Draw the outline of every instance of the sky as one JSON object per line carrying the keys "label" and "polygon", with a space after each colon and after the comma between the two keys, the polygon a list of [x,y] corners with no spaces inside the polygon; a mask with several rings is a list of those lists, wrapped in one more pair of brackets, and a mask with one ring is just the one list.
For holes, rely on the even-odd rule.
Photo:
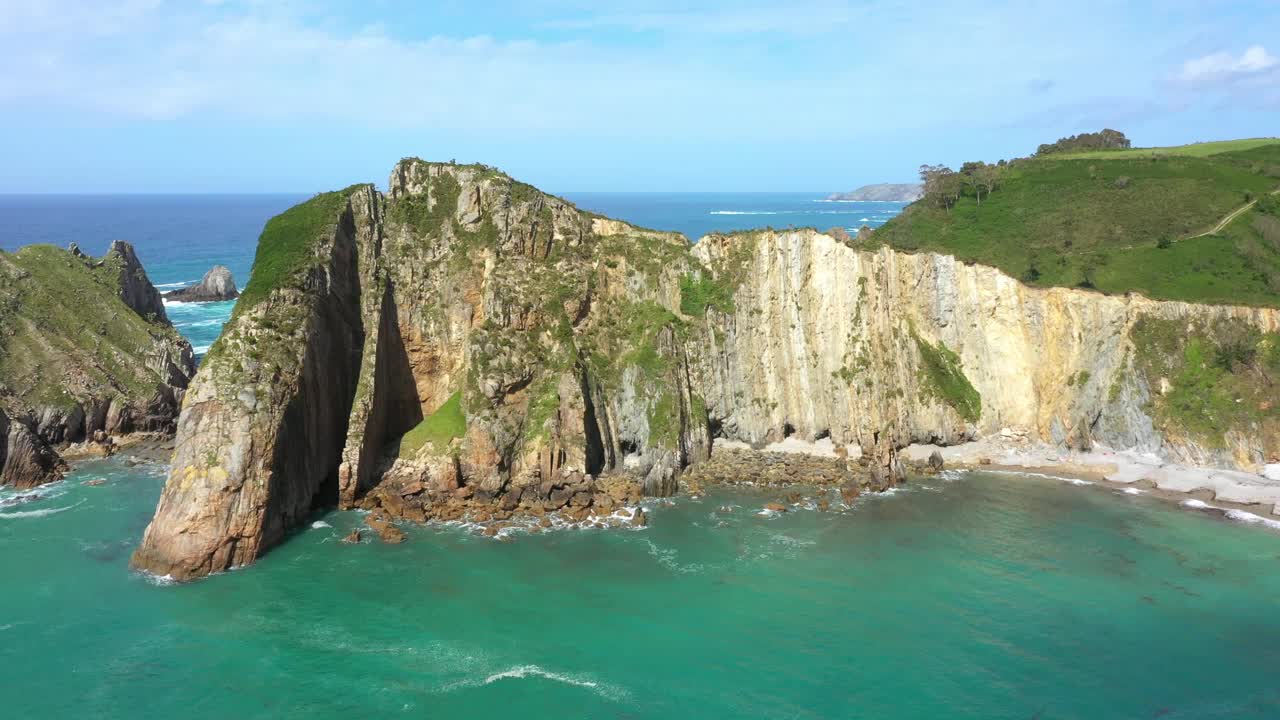
{"label": "sky", "polygon": [[411,2],[373,0],[0,0],[0,192],[315,192],[367,181],[382,185],[400,157],[487,163],[550,191],[835,191],[867,183],[913,181],[918,165],[1019,157],[1061,136],[1112,126],[1143,146],[1280,134],[1280,0],[1127,2],[1010,0],[717,2],[532,0]]}

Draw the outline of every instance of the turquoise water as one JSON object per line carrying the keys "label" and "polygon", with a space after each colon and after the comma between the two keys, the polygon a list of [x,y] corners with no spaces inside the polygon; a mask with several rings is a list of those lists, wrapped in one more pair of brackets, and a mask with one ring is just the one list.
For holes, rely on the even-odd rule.
{"label": "turquoise water", "polygon": [[890,496],[865,497],[843,514],[801,510],[770,518],[755,514],[767,495],[727,491],[653,507],[647,530],[567,531],[498,542],[451,528],[410,527],[406,545],[344,545],[337,540],[362,521],[358,513],[330,512],[252,567],[184,586],[158,586],[127,571],[128,554],[140,537],[163,480],[160,466],[130,467],[115,459],[87,464],[41,499],[0,509],[0,699],[6,717],[215,718],[486,717],[550,718],[1280,718],[1280,616],[1280,537],[1160,503],[1041,478],[973,473],[922,480]]}
{"label": "turquoise water", "polygon": [[[1041,478],[976,473],[923,481],[893,495],[863,498],[847,513],[799,511],[768,519],[753,512],[772,496],[726,491],[651,507],[649,528],[635,531],[568,531],[496,543],[455,528],[407,528],[411,540],[402,546],[337,542],[362,519],[354,513],[327,513],[253,567],[185,586],[159,586],[127,571],[128,559],[153,511],[165,468],[115,459],[90,463],[34,499],[0,491],[0,718],[309,718],[417,717],[616,718],[1280,718],[1280,534],[1191,513],[1156,501]],[[194,281],[214,262],[229,265],[243,285],[262,223],[300,197],[0,197],[0,249],[32,242],[78,243],[97,254],[113,239],[133,240],[154,282],[171,288]],[[879,225],[895,208],[820,203],[817,195],[579,194],[570,197],[585,208],[689,235],[764,225]],[[168,313],[199,350],[213,342],[231,307],[171,304]]]}

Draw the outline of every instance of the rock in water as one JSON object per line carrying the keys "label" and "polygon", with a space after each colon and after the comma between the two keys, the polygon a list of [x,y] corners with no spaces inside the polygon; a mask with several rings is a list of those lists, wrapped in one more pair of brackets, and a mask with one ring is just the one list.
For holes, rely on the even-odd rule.
{"label": "rock in water", "polygon": [[[1142,354],[1133,327],[1145,318],[1211,328],[1241,322],[1265,334],[1280,331],[1280,310],[1161,302],[1075,290],[1027,288],[993,268],[969,265],[945,255],[856,248],[810,229],[708,235],[692,247],[686,238],[593,215],[488,167],[406,159],[394,168],[385,194],[366,184],[319,195],[266,223],[255,269],[232,317],[185,398],[170,475],[133,565],[182,580],[253,562],[320,506],[364,507],[396,518],[502,517],[518,510],[585,518],[611,477],[624,474],[648,495],[675,493],[689,465],[708,459],[713,436],[752,445],[781,440],[859,447],[877,489],[891,488],[906,477],[897,451],[910,443],[956,444],[1014,421],[1046,437],[1066,417],[1095,417],[1095,441],[1236,466],[1275,455],[1277,432],[1231,432],[1225,450],[1163,427],[1144,410],[1151,396],[1144,374],[1128,359]],[[830,456],[827,485],[850,483],[848,459]]]}
{"label": "rock in water", "polygon": [[223,301],[235,299],[239,296],[231,271],[223,265],[215,265],[203,277],[199,283],[174,291],[164,294],[166,299],[184,302],[208,302]]}
{"label": "rock in water", "polygon": [[934,450],[930,455],[928,459],[928,465],[931,470],[935,472],[938,472],[944,469],[944,460],[940,450]]}

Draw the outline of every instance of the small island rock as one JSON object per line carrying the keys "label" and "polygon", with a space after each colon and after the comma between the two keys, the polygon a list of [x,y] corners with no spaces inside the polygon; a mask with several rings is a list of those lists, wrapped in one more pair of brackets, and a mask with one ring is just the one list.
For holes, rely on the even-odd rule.
{"label": "small island rock", "polygon": [[199,283],[179,290],[169,292],[164,295],[166,299],[184,302],[211,302],[231,300],[238,298],[239,293],[230,270],[223,265],[216,265],[207,272]]}

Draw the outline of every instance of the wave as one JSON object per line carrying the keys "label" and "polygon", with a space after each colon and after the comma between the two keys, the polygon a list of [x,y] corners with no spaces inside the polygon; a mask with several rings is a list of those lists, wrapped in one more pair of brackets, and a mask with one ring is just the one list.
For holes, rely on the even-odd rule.
{"label": "wave", "polygon": [[1225,512],[1227,518],[1239,522],[1254,524],[1260,524],[1271,529],[1280,530],[1280,521],[1274,520],[1241,510],[1230,509]]}
{"label": "wave", "polygon": [[28,511],[8,512],[0,513],[0,519],[8,519],[38,517],[42,517],[63,512],[85,503],[83,499],[81,501],[69,506]]}
{"label": "wave", "polygon": [[187,281],[171,283],[166,283],[154,284],[153,286],[158,289],[165,288],[181,288],[196,284],[199,280],[194,280],[192,281]]}
{"label": "wave", "polygon": [[724,210],[716,210],[707,213],[711,215],[771,215],[786,214],[782,211],[746,211]]}
{"label": "wave", "polygon": [[225,324],[225,319],[221,318],[215,318],[213,319],[187,323],[175,323],[181,327],[187,327],[191,328],[200,327],[209,327]]}
{"label": "wave", "polygon": [[212,345],[202,345],[200,346],[194,346],[193,351],[197,354],[204,354],[208,352]]}
{"label": "wave", "polygon": [[1182,506],[1198,510],[1219,514],[1229,520],[1250,524],[1258,524],[1273,530],[1280,530],[1280,522],[1242,510],[1223,508],[1194,498],[1185,500],[1180,503]]}
{"label": "wave", "polygon": [[624,688],[614,686],[585,678],[547,670],[536,664],[514,666],[488,675],[482,680],[465,680],[447,685],[443,690],[450,691],[466,687],[483,687],[505,680],[515,680],[533,678],[543,679],[589,690],[601,697],[609,700],[620,701],[626,700],[630,696],[630,692]]}
{"label": "wave", "polygon": [[1007,470],[985,469],[981,471],[992,474],[1011,475],[1017,475],[1050,479],[1068,483],[1073,485],[1086,486],[1096,484],[1091,481],[1039,472],[1020,470]]}
{"label": "wave", "polygon": [[332,525],[324,521],[317,520],[312,523],[311,526],[312,529],[330,528],[333,526]]}

